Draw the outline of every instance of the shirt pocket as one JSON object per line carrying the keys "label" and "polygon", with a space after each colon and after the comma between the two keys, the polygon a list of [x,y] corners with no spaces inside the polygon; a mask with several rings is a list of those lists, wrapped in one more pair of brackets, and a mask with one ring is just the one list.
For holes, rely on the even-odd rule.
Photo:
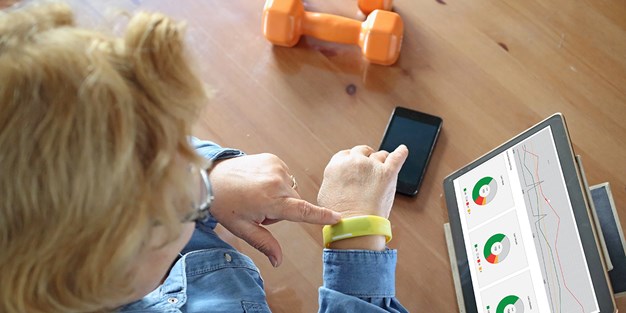
{"label": "shirt pocket", "polygon": [[265,313],[269,313],[271,312],[269,308],[266,304],[248,301],[241,301],[242,306],[243,310],[244,313],[256,313],[260,312]]}

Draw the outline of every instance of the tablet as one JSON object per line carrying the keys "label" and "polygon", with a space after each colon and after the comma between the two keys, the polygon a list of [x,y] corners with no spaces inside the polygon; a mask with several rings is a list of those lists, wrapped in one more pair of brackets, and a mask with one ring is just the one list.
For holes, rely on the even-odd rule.
{"label": "tablet", "polygon": [[444,189],[451,230],[461,282],[461,290],[466,312],[499,313],[525,313],[534,312],[569,313],[616,312],[615,303],[589,212],[587,201],[575,161],[564,118],[561,114],[555,114],[444,179]]}

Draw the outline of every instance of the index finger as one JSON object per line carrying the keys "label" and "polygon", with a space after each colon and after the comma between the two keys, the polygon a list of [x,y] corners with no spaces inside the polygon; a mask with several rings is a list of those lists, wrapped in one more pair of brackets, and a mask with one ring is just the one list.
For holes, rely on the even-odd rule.
{"label": "index finger", "polygon": [[389,166],[395,173],[399,172],[401,168],[408,156],[409,152],[407,147],[403,144],[399,146],[394,150],[394,151],[389,154],[385,161],[385,164]]}
{"label": "index finger", "polygon": [[292,198],[285,198],[281,207],[277,212],[276,216],[267,216],[268,218],[275,219],[286,220],[296,222],[304,222],[314,224],[328,225],[338,223],[341,218],[341,214],[332,210],[314,205],[304,200]]}

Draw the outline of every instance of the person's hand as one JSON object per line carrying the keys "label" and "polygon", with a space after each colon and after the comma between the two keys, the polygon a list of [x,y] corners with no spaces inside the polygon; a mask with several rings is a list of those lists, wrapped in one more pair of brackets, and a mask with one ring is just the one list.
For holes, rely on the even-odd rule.
{"label": "person's hand", "polygon": [[325,169],[323,182],[318,195],[318,204],[341,213],[343,218],[365,215],[378,215],[387,219],[393,204],[398,174],[408,155],[408,149],[402,144],[394,151],[390,153],[383,150],[376,152],[368,146],[357,146],[349,150],[343,150],[334,155]]}
{"label": "person's hand", "polygon": [[281,220],[319,224],[333,224],[338,222],[341,218],[340,214],[312,204],[302,199],[293,186],[294,182],[285,163],[276,156],[271,154],[258,154],[217,161],[209,171],[209,175],[215,199],[211,207],[210,211],[217,221],[232,233],[263,253],[267,256],[274,267],[279,266],[282,262],[282,251],[279,243],[263,225],[271,224]]}
{"label": "person's hand", "polygon": [[[369,146],[357,146],[349,150],[341,151],[335,154],[325,169],[323,182],[318,195],[318,204],[341,213],[344,218],[355,216],[370,215],[375,215],[388,218],[393,204],[398,174],[409,153],[406,146],[402,145],[392,152],[382,151],[375,152]],[[371,235],[344,239],[330,243],[330,249],[353,249],[381,251],[385,249],[385,237],[381,235]]]}

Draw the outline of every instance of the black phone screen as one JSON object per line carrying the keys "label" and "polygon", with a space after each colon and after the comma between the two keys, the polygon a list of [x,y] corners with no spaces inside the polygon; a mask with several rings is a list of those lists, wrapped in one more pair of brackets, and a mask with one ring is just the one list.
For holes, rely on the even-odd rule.
{"label": "black phone screen", "polygon": [[391,118],[381,145],[380,149],[385,150],[390,152],[394,150],[401,144],[405,144],[409,151],[409,155],[400,172],[398,178],[398,182],[397,191],[404,194],[411,195],[415,195],[418,190],[437,138],[442,122],[441,118],[423,113],[403,108],[396,108]]}

